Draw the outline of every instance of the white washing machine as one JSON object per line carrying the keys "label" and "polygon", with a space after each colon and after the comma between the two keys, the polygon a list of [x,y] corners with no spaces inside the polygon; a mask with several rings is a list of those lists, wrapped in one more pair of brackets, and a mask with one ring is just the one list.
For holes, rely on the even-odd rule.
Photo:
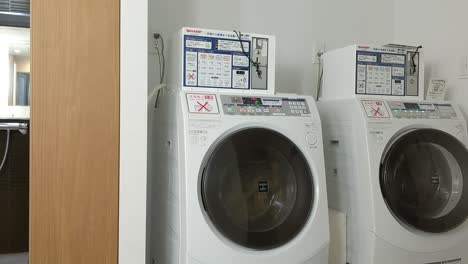
{"label": "white washing machine", "polygon": [[260,96],[186,92],[162,89],[156,103],[153,124],[158,124],[153,133],[151,160],[150,197],[152,210],[150,248],[150,263],[165,264],[240,264],[324,264],[328,263],[329,225],[320,118],[313,99],[309,97],[264,95]]}
{"label": "white washing machine", "polygon": [[426,264],[451,264],[468,263],[468,149],[468,139],[466,123],[457,105],[449,103],[436,103],[420,101],[404,101],[360,98],[345,100],[323,101],[318,104],[323,122],[329,206],[347,213],[348,225],[347,259],[350,264]]}

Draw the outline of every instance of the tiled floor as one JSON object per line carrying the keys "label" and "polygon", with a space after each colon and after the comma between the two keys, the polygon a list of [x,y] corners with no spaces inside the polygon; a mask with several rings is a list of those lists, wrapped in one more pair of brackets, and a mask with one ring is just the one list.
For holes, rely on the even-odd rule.
{"label": "tiled floor", "polygon": [[27,253],[23,253],[21,254],[14,254],[4,255],[0,255],[0,264],[27,264],[28,262],[28,255]]}

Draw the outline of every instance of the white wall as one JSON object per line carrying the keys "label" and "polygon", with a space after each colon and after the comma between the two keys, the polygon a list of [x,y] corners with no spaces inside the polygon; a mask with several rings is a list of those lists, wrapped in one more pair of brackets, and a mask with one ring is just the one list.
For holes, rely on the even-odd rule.
{"label": "white wall", "polygon": [[153,32],[160,32],[166,38],[184,26],[188,26],[230,30],[236,29],[248,32],[269,33],[277,36],[277,86],[279,91],[313,94],[317,78],[317,73],[312,62],[313,46],[317,43],[326,43],[327,49],[339,47],[357,42],[369,43],[380,42],[387,42],[393,38],[387,33],[392,31],[392,4],[384,0],[334,0],[300,0],[281,1],[258,0],[254,1],[240,0],[236,1],[214,0],[121,0],[121,127],[119,249],[119,263],[145,263],[146,213],[146,194],[147,182],[146,178],[147,120],[147,90],[155,86],[159,77],[154,49],[148,50],[147,44],[154,45],[151,36]]}
{"label": "white wall", "polygon": [[[159,79],[156,57],[153,49],[147,49],[146,42],[152,47],[153,43],[151,36],[153,32],[161,33],[166,38],[184,26],[188,26],[230,30],[237,29],[246,32],[273,34],[277,36],[277,89],[281,92],[292,92],[314,94],[317,78],[316,66],[312,62],[314,46],[325,44],[327,50],[355,43],[384,43],[393,42],[424,45],[427,68],[427,78],[436,77],[448,77],[450,82],[449,98],[464,104],[465,113],[468,113],[468,103],[464,102],[468,96],[467,80],[461,80],[456,77],[456,62],[460,54],[468,54],[468,35],[463,25],[468,25],[468,17],[465,13],[468,8],[468,2],[464,0],[443,1],[437,0],[291,0],[287,1],[257,0],[253,1],[243,0],[232,1],[222,0],[122,0],[122,18],[121,118],[122,125],[121,138],[120,242],[119,263],[144,263],[145,249],[146,189],[146,104],[147,96],[145,87],[148,81],[149,89],[154,87]],[[148,12],[149,18],[149,27],[146,16]],[[149,69],[149,79],[147,75],[147,65]],[[147,56],[149,50],[149,62]]]}
{"label": "white wall", "polygon": [[146,234],[146,184],[147,126],[147,77],[148,73],[147,64],[148,0],[121,0],[121,76],[120,89],[121,93],[120,112],[120,171],[119,214],[119,264],[145,264]]}
{"label": "white wall", "polygon": [[464,0],[453,0],[449,1],[431,0],[395,0],[394,25],[394,33],[396,42],[402,43],[419,44],[423,45],[425,53],[426,69],[426,80],[433,78],[449,78],[449,92],[447,98],[461,104],[466,117],[468,117],[468,79],[458,79],[458,60],[461,55],[468,55],[468,36],[466,27],[468,24],[468,1]]}
{"label": "white wall", "polygon": [[[167,36],[177,31],[183,26],[187,26],[229,30],[237,29],[245,32],[249,32],[273,34],[277,36],[277,91],[282,92],[292,92],[313,94],[317,81],[317,67],[312,64],[313,47],[325,42],[327,49],[336,48],[355,43],[386,43],[392,41],[393,25],[393,2],[384,0],[295,0],[283,1],[261,0],[239,0],[235,1],[219,0],[149,0],[149,25],[150,32],[159,32]],[[149,64],[151,76],[149,86],[154,87],[159,77],[155,54],[151,54]]]}

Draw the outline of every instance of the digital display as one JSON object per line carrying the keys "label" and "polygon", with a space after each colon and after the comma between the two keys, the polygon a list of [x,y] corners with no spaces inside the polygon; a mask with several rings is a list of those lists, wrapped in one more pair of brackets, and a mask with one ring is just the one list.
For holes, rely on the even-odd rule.
{"label": "digital display", "polygon": [[420,104],[419,107],[420,105],[420,109],[425,110],[435,111],[435,108],[433,104]]}
{"label": "digital display", "polygon": [[275,106],[280,106],[282,105],[282,101],[278,99],[263,99],[263,103],[264,105]]}
{"label": "digital display", "polygon": [[244,97],[243,99],[242,97],[243,103],[243,104],[248,105],[262,105],[262,103],[261,98],[250,98]]}
{"label": "digital display", "polygon": [[420,109],[419,104],[415,103],[404,103],[405,108],[411,110],[418,110]]}

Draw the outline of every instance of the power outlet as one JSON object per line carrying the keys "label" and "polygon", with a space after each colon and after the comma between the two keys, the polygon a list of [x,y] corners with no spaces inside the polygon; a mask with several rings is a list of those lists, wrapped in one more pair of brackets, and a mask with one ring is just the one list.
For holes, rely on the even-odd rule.
{"label": "power outlet", "polygon": [[149,54],[157,54],[158,50],[156,48],[156,43],[158,46],[160,50],[161,48],[161,39],[157,40],[155,37],[156,34],[160,34],[158,33],[149,33],[148,40],[149,44],[149,48],[148,50]]}
{"label": "power outlet", "polygon": [[319,64],[320,62],[320,57],[326,50],[326,45],[325,41],[314,41],[312,48],[312,59],[314,64]]}
{"label": "power outlet", "polygon": [[153,37],[153,33],[149,33],[148,38],[148,53],[151,54],[156,54],[157,50],[156,52],[155,45],[155,41]]}

